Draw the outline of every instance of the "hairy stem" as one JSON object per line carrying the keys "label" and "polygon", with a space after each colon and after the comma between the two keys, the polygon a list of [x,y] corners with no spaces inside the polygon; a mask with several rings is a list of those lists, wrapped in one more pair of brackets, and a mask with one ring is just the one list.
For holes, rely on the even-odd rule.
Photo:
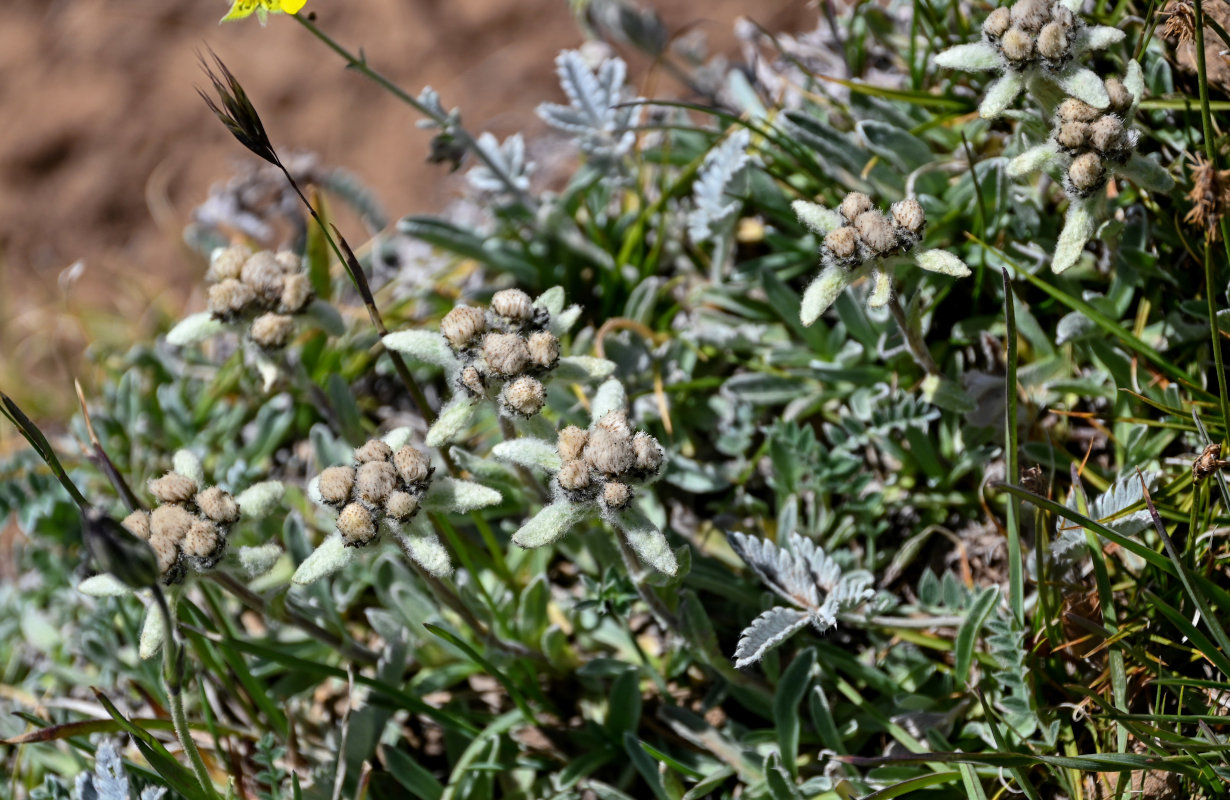
{"label": "hairy stem", "polygon": [[888,304],[890,312],[904,338],[907,347],[917,364],[929,375],[939,375],[940,371],[929,351],[920,331],[913,329],[897,296],[892,293]]}
{"label": "hairy stem", "polygon": [[202,788],[211,797],[218,797],[207,768],[192,736],[185,712],[182,691],[183,662],[184,652],[178,641],[176,627],[172,617],[172,604],[168,602],[160,587],[155,584],[153,588],[154,596],[162,616],[164,627],[163,658],[163,678],[174,730],[181,747],[188,757],[194,773]]}

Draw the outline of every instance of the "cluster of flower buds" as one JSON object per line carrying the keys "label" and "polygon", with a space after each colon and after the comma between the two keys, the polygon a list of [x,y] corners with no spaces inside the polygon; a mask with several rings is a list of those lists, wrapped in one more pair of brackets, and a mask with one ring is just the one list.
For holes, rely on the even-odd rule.
{"label": "cluster of flower buds", "polygon": [[1004,60],[1017,69],[1038,65],[1052,71],[1060,71],[1073,57],[1073,44],[1083,23],[1070,9],[1051,0],[1019,0],[1010,7],[1003,6],[992,11],[984,21],[983,32],[986,41],[1000,53]]}
{"label": "cluster of flower buds", "polygon": [[420,502],[430,483],[434,468],[423,453],[408,444],[394,452],[390,445],[380,439],[372,439],[354,452],[354,466],[335,466],[323,470],[316,482],[316,489],[322,502],[339,510],[337,529],[347,547],[360,547],[371,543],[377,536],[380,522],[386,517],[399,523],[409,521],[419,510]]}
{"label": "cluster of flower buds", "polygon": [[1073,158],[1067,170],[1066,187],[1070,195],[1081,197],[1088,196],[1105,184],[1107,175],[1106,160],[1121,165],[1129,160],[1136,148],[1139,134],[1129,126],[1134,99],[1132,94],[1119,78],[1111,78],[1104,81],[1111,103],[1109,109],[1103,112],[1075,98],[1069,98],[1060,104],[1056,114],[1053,137],[1059,149]]}
{"label": "cluster of flower buds", "polygon": [[837,207],[844,224],[828,233],[824,238],[822,252],[825,265],[835,265],[849,269],[870,261],[887,257],[910,250],[920,241],[925,222],[925,211],[916,199],[908,198],[893,204],[890,210],[891,218],[875,208],[870,197],[862,192],[850,192]]}
{"label": "cluster of flower buds", "polygon": [[539,377],[556,366],[560,357],[560,342],[556,335],[547,330],[551,314],[544,308],[535,306],[529,295],[515,288],[496,292],[488,310],[460,304],[447,314],[441,322],[441,332],[462,365],[457,380],[462,390],[476,397],[486,397],[488,386],[501,385],[499,401],[505,412],[525,417],[536,415],[545,404],[545,389]]}
{"label": "cluster of flower buds", "polygon": [[643,431],[633,432],[625,411],[621,409],[608,412],[585,430],[575,426],[566,427],[558,433],[557,450],[563,464],[556,475],[556,481],[567,497],[574,502],[597,500],[604,510],[618,511],[627,507],[633,496],[632,483],[641,483],[657,476],[664,459],[664,450],[654,437]]}
{"label": "cluster of flower buds", "polygon": [[288,251],[252,253],[240,244],[214,250],[206,277],[209,284],[209,310],[214,318],[225,322],[250,321],[248,335],[253,342],[264,349],[278,349],[286,345],[294,331],[294,315],[301,313],[312,299],[312,289],[309,277],[302,267],[302,258]]}
{"label": "cluster of flower buds", "polygon": [[172,471],[148,484],[149,490],[160,503],[152,512],[137,509],[121,523],[134,536],[148,542],[155,553],[163,582],[168,585],[183,581],[188,565],[200,571],[214,567],[225,554],[229,530],[239,518],[240,510],[238,503],[229,493],[215,486],[201,490],[196,480],[180,473]]}

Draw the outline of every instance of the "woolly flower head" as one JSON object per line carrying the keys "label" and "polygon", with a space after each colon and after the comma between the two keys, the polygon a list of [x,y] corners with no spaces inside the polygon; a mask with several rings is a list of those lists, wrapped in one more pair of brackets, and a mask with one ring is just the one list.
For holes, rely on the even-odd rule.
{"label": "woolly flower head", "polygon": [[907,256],[921,240],[926,221],[925,212],[917,199],[908,198],[893,204],[887,216],[875,207],[871,198],[861,192],[850,192],[835,211],[807,201],[795,201],[792,207],[802,222],[824,240],[820,249],[823,271],[804,293],[801,310],[803,325],[812,325],[853,281],[869,270],[873,275],[873,287],[867,304],[873,307],[883,306],[892,296],[892,267],[907,258],[923,269],[956,277],[964,277],[970,274],[969,268],[958,258],[944,251],[930,250]]}
{"label": "woolly flower head", "polygon": [[1122,40],[1126,34],[1121,30],[1105,26],[1089,26],[1078,16],[1081,0],[1018,0],[1013,5],[997,8],[984,20],[982,41],[953,47],[935,56],[935,63],[942,67],[967,71],[1000,71],[1002,76],[987,88],[979,113],[985,118],[995,118],[1004,113],[1027,85],[1040,81],[1050,84],[1098,109],[1107,108],[1111,101],[1100,78],[1092,71],[1080,65],[1081,58],[1091,51],[1103,49]]}
{"label": "woolly flower head", "polygon": [[1044,170],[1054,173],[1061,182],[1070,201],[1052,263],[1053,272],[1061,273],[1076,263],[1096,228],[1095,206],[1111,176],[1120,176],[1147,190],[1167,191],[1174,187],[1174,180],[1159,163],[1136,152],[1139,135],[1132,127],[1132,119],[1145,91],[1142,70],[1135,60],[1129,62],[1123,78],[1111,77],[1104,82],[1104,89],[1110,99],[1106,109],[1098,109],[1078,98],[1068,98],[1059,104],[1052,121],[1052,132],[1047,141],[1023,152],[1010,162],[1007,171],[1011,177],[1020,178]]}
{"label": "woolly flower head", "polygon": [[234,0],[229,11],[219,22],[225,22],[245,18],[255,13],[262,25],[266,23],[269,13],[275,13],[295,14],[306,4],[306,0]]}
{"label": "woolly flower head", "polygon": [[309,584],[341,569],[354,558],[357,550],[378,543],[382,532],[390,534],[403,551],[428,573],[441,577],[451,572],[450,558],[431,526],[418,514],[419,510],[466,512],[498,503],[502,496],[496,491],[472,482],[434,477],[435,469],[426,453],[408,444],[410,429],[400,428],[379,439],[372,439],[354,451],[351,463],[326,468],[308,484],[308,493],[312,500],[337,514],[334,531],[299,567],[291,580],[298,584]]}
{"label": "woolly flower head", "polygon": [[765,653],[810,623],[821,633],[836,625],[838,613],[853,608],[871,597],[873,576],[865,571],[844,573],[841,566],[810,540],[792,531],[787,538],[789,549],[780,548],[773,542],[733,532],[729,534],[730,545],[766,585],[794,608],[776,606],[759,615],[741,635],[735,654],[737,668],[748,666],[760,660]]}
{"label": "woolly flower head", "polygon": [[591,406],[591,424],[586,428],[567,426],[558,433],[556,444],[528,437],[502,442],[491,453],[498,459],[552,474],[553,501],[527,522],[513,535],[513,542],[528,549],[550,545],[585,520],[599,515],[620,532],[642,561],[671,576],[677,571],[677,562],[662,532],[633,504],[637,488],[658,478],[666,457],[664,449],[650,433],[635,430],[626,412],[627,398],[621,383],[609,379],[598,389]]}
{"label": "woolly flower head", "polygon": [[534,299],[519,289],[497,290],[487,308],[460,303],[442,318],[439,333],[424,331],[401,331],[384,336],[384,345],[415,359],[443,367],[454,390],[454,400],[445,407],[425,438],[428,446],[439,447],[453,441],[471,424],[483,401],[494,400],[500,412],[509,417],[530,418],[540,413],[546,402],[545,382],[554,376],[575,379],[604,378],[614,370],[614,363],[603,359],[562,355],[561,338],[579,318],[579,307],[564,308],[563,290],[557,287]]}

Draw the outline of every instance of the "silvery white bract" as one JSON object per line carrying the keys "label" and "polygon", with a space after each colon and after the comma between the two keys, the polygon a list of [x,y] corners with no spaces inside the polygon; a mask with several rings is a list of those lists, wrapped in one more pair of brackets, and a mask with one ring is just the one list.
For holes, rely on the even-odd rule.
{"label": "silvery white bract", "polygon": [[631,98],[624,97],[623,88],[626,72],[626,64],[620,58],[610,58],[603,61],[595,74],[578,51],[565,50],[555,59],[562,88],[570,100],[570,104],[542,103],[537,108],[538,115],[549,125],[569,134],[598,170],[614,166],[631,150],[635,142],[634,128],[639,118],[640,109]]}
{"label": "silvery white bract", "polygon": [[1096,73],[1080,64],[1082,58],[1092,51],[1104,49],[1125,39],[1125,31],[1105,26],[1087,26],[1077,17],[1083,0],[1059,0],[1052,7],[1067,11],[1074,22],[1065,54],[1056,64],[1045,64],[1036,55],[1023,62],[1014,62],[1006,58],[995,40],[987,34],[981,42],[957,45],[936,55],[933,62],[939,67],[964,71],[998,71],[1002,76],[987,87],[979,112],[982,117],[989,119],[1001,116],[1027,87],[1037,94],[1043,90],[1038,84],[1048,84],[1099,109],[1106,108],[1110,101],[1102,82]]}
{"label": "silvery white bract", "polygon": [[747,150],[751,138],[748,129],[740,128],[707,153],[693,187],[693,209],[688,215],[688,233],[694,244],[701,244],[732,223],[742,204],[740,199],[731,196],[732,186],[743,173],[750,160]]}
{"label": "silvery white bract", "polygon": [[[113,740],[105,739],[96,748],[94,771],[78,773],[75,783],[75,795],[78,800],[131,800],[129,785],[118,748]],[[160,800],[164,795],[166,790],[162,787],[147,787],[141,793],[140,800]]]}
{"label": "silvery white bract", "polygon": [[[1052,269],[1057,275],[1075,265],[1098,227],[1095,213],[1104,196],[1104,192],[1084,193],[1074,191],[1070,181],[1065,179],[1074,159],[1072,153],[1060,145],[1057,135],[1053,134],[1047,141],[1023,151],[1010,162],[1007,171],[1009,177],[1020,178],[1045,171],[1063,183],[1069,195],[1070,200],[1052,261]],[[1125,159],[1100,159],[1100,165],[1107,178],[1114,176],[1126,179],[1147,191],[1166,192],[1174,187],[1174,179],[1157,161],[1135,151],[1135,133],[1131,133],[1132,149]],[[1146,92],[1142,69],[1137,61],[1131,59],[1128,63],[1122,82],[1132,99],[1130,106],[1118,114],[1125,128],[1130,128],[1135,113]],[[1061,120],[1057,118],[1054,125],[1057,131]]]}
{"label": "silvery white bract", "polygon": [[465,176],[472,187],[500,204],[513,199],[510,195],[510,189],[526,193],[530,187],[530,175],[534,169],[534,163],[527,161],[523,137],[518,133],[508,137],[502,145],[492,134],[485,132],[477,138],[476,146],[486,158],[486,162],[472,168]]}
{"label": "silvery white bract", "polygon": [[765,584],[794,608],[777,606],[761,614],[742,632],[735,654],[735,667],[741,668],[757,662],[771,649],[811,622],[820,633],[836,625],[838,614],[867,600],[873,595],[871,573],[861,570],[845,574],[836,562],[810,540],[794,532],[788,535],[789,550],[779,548],[775,543],[736,532],[728,534],[731,546]]}

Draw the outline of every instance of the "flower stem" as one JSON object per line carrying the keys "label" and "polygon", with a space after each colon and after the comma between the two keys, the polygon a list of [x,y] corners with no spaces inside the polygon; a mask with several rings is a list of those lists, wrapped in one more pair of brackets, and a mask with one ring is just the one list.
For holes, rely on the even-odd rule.
{"label": "flower stem", "polygon": [[176,629],[172,616],[174,603],[169,603],[158,584],[153,586],[153,593],[163,619],[164,629],[163,656],[163,678],[174,729],[182,749],[187,754],[195,775],[205,793],[216,799],[217,795],[207,768],[192,736],[185,712],[182,694],[182,684],[184,651],[178,642]]}
{"label": "flower stem", "polygon": [[920,331],[915,330],[911,325],[895,293],[890,295],[888,306],[891,314],[903,336],[907,347],[917,364],[929,375],[939,375],[940,371],[929,351]]}

